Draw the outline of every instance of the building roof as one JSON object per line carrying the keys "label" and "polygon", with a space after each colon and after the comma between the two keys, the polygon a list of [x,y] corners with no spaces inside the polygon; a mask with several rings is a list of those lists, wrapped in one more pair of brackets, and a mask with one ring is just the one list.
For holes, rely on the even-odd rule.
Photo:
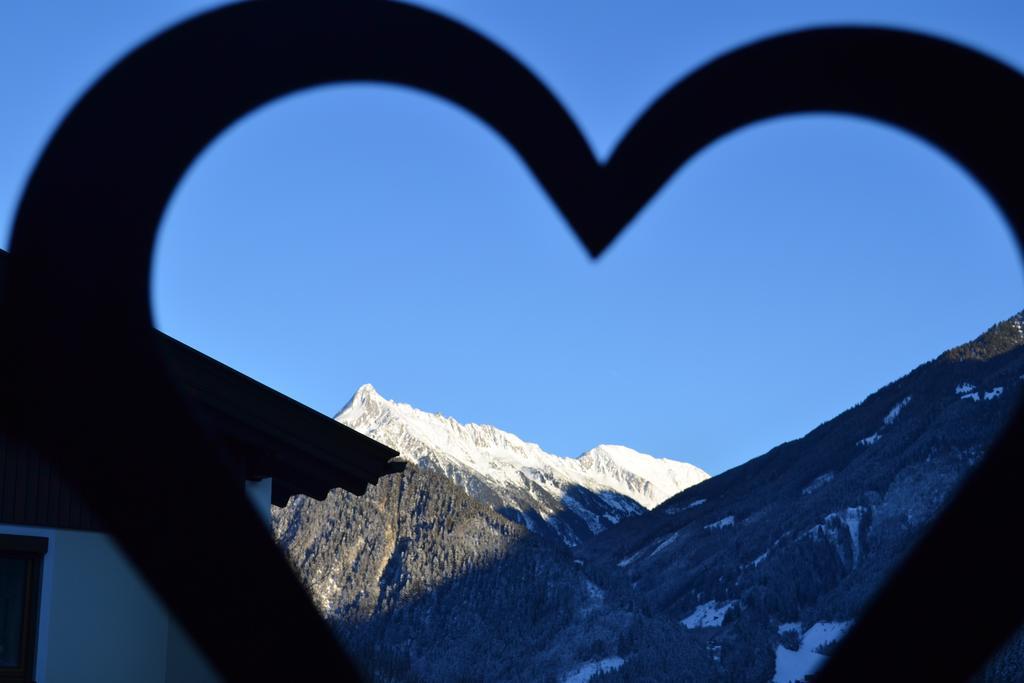
{"label": "building roof", "polygon": [[[197,419],[228,453],[242,479],[272,478],[272,503],[283,506],[292,495],[302,494],[321,499],[331,490],[339,487],[360,495],[383,475],[402,471],[404,464],[395,460],[399,453],[154,329],[160,349],[172,377],[176,378]],[[23,444],[14,441],[0,427],[0,522],[89,529],[98,528],[98,523],[76,493],[50,466]],[[8,254],[0,249],[0,284],[5,276]]]}
{"label": "building roof", "polygon": [[339,487],[360,495],[381,476],[401,471],[405,464],[394,460],[398,452],[282,394],[162,333],[161,350],[173,375],[177,378],[183,391],[197,409],[197,414],[212,431],[222,437],[232,450],[243,457],[246,479],[273,478],[273,503],[283,505],[291,495],[303,494],[322,499],[332,489]]}

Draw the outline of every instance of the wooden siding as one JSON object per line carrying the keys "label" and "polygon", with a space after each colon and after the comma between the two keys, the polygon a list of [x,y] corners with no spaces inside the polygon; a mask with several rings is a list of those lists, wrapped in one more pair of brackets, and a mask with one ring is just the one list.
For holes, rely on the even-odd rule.
{"label": "wooden siding", "polygon": [[0,523],[85,530],[101,530],[101,525],[74,488],[61,478],[48,461],[17,440],[10,437],[8,431],[0,425]]}

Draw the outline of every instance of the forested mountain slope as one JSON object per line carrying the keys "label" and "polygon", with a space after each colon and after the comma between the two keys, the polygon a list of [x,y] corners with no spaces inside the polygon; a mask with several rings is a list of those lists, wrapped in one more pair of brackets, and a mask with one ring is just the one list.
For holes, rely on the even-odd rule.
{"label": "forested mountain slope", "polygon": [[[580,483],[543,488],[544,468],[526,463],[527,473],[517,480],[509,450],[487,450],[504,438],[490,428],[449,424],[454,452],[479,438],[483,447],[472,464],[415,435],[407,423],[390,433],[405,436],[392,442],[415,464],[357,497],[337,490],[323,502],[297,497],[273,513],[275,534],[320,608],[374,681],[745,681],[800,680],[816,666],[1012,416],[1024,390],[1024,317],[1018,315],[902,377],[803,437],[675,495],[651,511],[621,519],[595,535],[580,532],[571,543],[538,513],[540,532],[516,521],[518,509],[541,510],[539,490],[552,499],[551,516],[565,512]],[[1024,638],[1018,637],[982,677],[986,681],[1024,681]],[[619,496],[625,483],[613,456],[607,471],[585,472]],[[495,479],[521,486],[512,511]],[[354,418],[366,426],[395,424],[379,414]],[[501,475],[489,476],[487,454],[495,452]]]}
{"label": "forested mountain slope", "polygon": [[[793,659],[814,663],[817,654],[800,641],[816,623],[834,639],[855,616],[1011,418],[1021,397],[1024,372],[1024,318],[1020,314],[995,326],[973,342],[951,350],[869,396],[865,401],[800,438],[677,495],[643,517],[625,521],[579,548],[579,556],[605,573],[623,573],[637,596],[656,613],[676,620],[720,652],[722,680],[766,681]],[[629,680],[628,665],[607,678]]]}
{"label": "forested mountain slope", "polygon": [[[638,612],[623,585],[597,586],[561,542],[532,533],[479,502],[439,474],[410,465],[405,472],[384,479],[361,497],[337,489],[323,502],[299,496],[274,512],[274,531],[312,597],[349,649],[375,681],[560,681],[573,672],[603,660],[632,640],[643,647],[677,631],[674,623]],[[706,681],[711,669],[700,663],[706,658],[697,643],[647,657],[662,669],[687,669],[676,681]]]}

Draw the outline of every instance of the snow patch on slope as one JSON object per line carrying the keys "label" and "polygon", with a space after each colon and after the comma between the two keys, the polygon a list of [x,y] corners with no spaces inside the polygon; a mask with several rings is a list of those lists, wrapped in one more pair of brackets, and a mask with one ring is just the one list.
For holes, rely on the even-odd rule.
{"label": "snow patch on slope", "polygon": [[881,439],[881,435],[876,432],[869,436],[861,439],[857,443],[858,446],[862,446],[873,445]]}
{"label": "snow patch on slope", "polygon": [[893,424],[903,408],[909,404],[912,398],[911,396],[907,396],[890,410],[890,411],[886,416],[883,421],[885,425],[891,425]]}
{"label": "snow patch on slope", "polygon": [[721,626],[726,615],[730,611],[736,603],[735,599],[723,602],[710,601],[697,606],[691,614],[679,622],[688,629],[703,628],[712,628]]}
{"label": "snow patch on slope", "polygon": [[830,513],[819,523],[800,534],[795,540],[799,541],[807,537],[822,537],[829,540],[841,555],[840,531],[844,526],[849,538],[851,553],[851,561],[853,566],[857,566],[859,562],[861,553],[860,540],[860,525],[867,508],[862,506],[848,507],[845,511]]}
{"label": "snow patch on slope", "polygon": [[801,649],[807,649],[812,651],[816,651],[828,644],[841,638],[852,624],[852,620],[842,622],[817,622],[805,632],[801,644]]}
{"label": "snow patch on slope", "polygon": [[735,518],[732,514],[715,522],[705,525],[703,529],[721,529],[726,527],[733,526],[735,522]]}
{"label": "snow patch on slope", "polygon": [[699,506],[705,503],[707,499],[697,499],[684,506],[677,505],[667,506],[661,509],[665,514],[672,515],[680,514],[679,513]]}
{"label": "snow patch on slope", "polygon": [[834,472],[828,472],[815,478],[812,482],[802,489],[802,495],[808,495],[814,492],[830,482],[834,479]]}
{"label": "snow patch on slope", "polygon": [[894,423],[902,411],[912,401],[912,396],[907,396],[894,406],[890,410],[883,419],[883,423],[879,430],[868,436],[861,439],[856,442],[856,446],[868,446],[873,445],[879,441],[882,437],[881,432]]}
{"label": "snow patch on slope", "polygon": [[652,557],[660,552],[673,543],[678,537],[678,532],[675,532],[665,539],[661,541],[655,549],[651,552],[650,557]]}
{"label": "snow patch on slope", "polygon": [[[814,624],[802,637],[799,649],[794,652],[778,644],[776,651],[775,672],[772,683],[796,683],[803,680],[821,667],[828,658],[817,651],[824,645],[842,637],[853,622],[820,622]],[[779,627],[779,635],[783,633],[783,627],[797,627],[785,630],[799,630],[799,624],[784,624]]]}
{"label": "snow patch on slope", "polygon": [[587,683],[594,675],[619,669],[625,663],[622,657],[615,656],[599,660],[587,662],[579,666],[568,674],[562,679],[562,683]]}
{"label": "snow patch on slope", "polygon": [[643,551],[643,549],[625,558],[617,563],[618,567],[623,567],[627,566],[639,558]]}

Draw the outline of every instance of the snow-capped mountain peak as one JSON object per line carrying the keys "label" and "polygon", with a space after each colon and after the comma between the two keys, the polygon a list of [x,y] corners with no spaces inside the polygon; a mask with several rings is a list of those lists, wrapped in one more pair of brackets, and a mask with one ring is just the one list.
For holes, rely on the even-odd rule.
{"label": "snow-capped mountain peak", "polygon": [[620,484],[619,492],[628,495],[650,509],[683,490],[708,478],[708,474],[701,469],[691,464],[665,458],[657,458],[620,445],[606,445],[602,444],[586,452],[578,458],[581,468],[595,476],[600,475],[605,481]]}
{"label": "snow-capped mountain peak", "polygon": [[367,383],[360,386],[349,401],[335,417],[335,419],[341,421],[341,416],[346,415],[350,419],[356,419],[370,406],[384,400],[376,390],[372,384]]}
{"label": "snow-capped mountain peak", "polygon": [[571,546],[629,516],[636,515],[709,476],[694,465],[646,455],[622,446],[599,446],[576,458],[559,457],[543,451],[540,446],[490,425],[464,424],[438,413],[430,413],[383,398],[370,384],[363,384],[335,419],[393,448],[411,463],[441,472],[473,496],[539,533],[552,534]]}

